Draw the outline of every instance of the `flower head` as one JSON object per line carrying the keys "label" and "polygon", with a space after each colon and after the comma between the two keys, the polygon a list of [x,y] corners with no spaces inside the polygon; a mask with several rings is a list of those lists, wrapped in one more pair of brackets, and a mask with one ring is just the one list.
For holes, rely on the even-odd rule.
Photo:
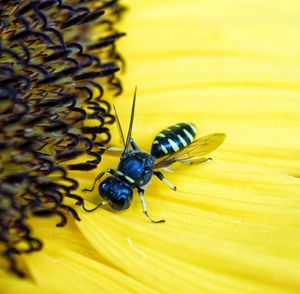
{"label": "flower head", "polygon": [[[66,212],[71,213],[74,218],[79,220],[78,214],[71,206],[66,204],[65,197],[73,198],[82,203],[82,198],[72,192],[78,187],[77,180],[68,176],[68,170],[89,170],[97,167],[103,152],[101,147],[109,141],[111,136],[107,125],[114,121],[114,116],[110,112],[110,104],[101,98],[105,91],[114,91],[115,96],[122,91],[120,81],[114,76],[123,60],[115,49],[115,40],[124,35],[114,30],[114,23],[120,16],[124,8],[116,1],[98,1],[94,3],[81,4],[76,1],[1,1],[0,54],[0,129],[1,166],[0,173],[0,230],[1,256],[8,261],[10,269],[21,276],[24,272],[17,266],[15,254],[39,250],[43,243],[36,238],[28,225],[28,219],[33,215],[45,216],[56,214],[61,218],[56,226],[64,226],[66,222]],[[101,34],[98,40],[92,40],[90,32],[95,24]],[[77,163],[67,163],[77,158]]]}
{"label": "flower head", "polygon": [[[23,255],[22,260],[27,267],[31,279],[23,280],[4,274],[0,277],[0,285],[9,291],[23,293],[27,291],[68,293],[72,284],[78,293],[127,293],[299,293],[300,236],[299,229],[300,185],[299,178],[299,65],[299,1],[293,0],[284,1],[178,1],[128,1],[131,10],[121,27],[130,34],[120,42],[128,67],[124,81],[126,86],[123,97],[116,102],[120,120],[126,122],[129,116],[133,85],[139,87],[133,131],[133,137],[142,150],[148,151],[157,132],[167,126],[183,121],[192,122],[198,127],[200,136],[215,132],[226,132],[226,142],[212,154],[213,161],[179,169],[166,177],[178,187],[176,193],[155,178],[147,187],[145,199],[152,217],[166,219],[166,224],[151,224],[144,216],[136,193],[129,210],[118,212],[100,209],[92,213],[80,213],[81,222],[71,219],[59,235],[54,225],[56,219],[30,219],[36,235],[44,241],[44,249],[37,254]],[[68,174],[79,179],[80,188],[89,187],[99,172],[118,163],[119,159],[106,152],[99,169],[88,172],[72,171]],[[101,201],[98,192],[84,196],[91,206]],[[110,144],[119,146],[117,131]]]}

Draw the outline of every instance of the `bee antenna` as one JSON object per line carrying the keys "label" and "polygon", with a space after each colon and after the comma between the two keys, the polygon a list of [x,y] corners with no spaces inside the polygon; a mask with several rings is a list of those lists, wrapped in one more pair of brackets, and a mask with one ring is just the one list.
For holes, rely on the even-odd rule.
{"label": "bee antenna", "polygon": [[128,151],[131,138],[133,124],[135,108],[136,97],[137,89],[137,85],[135,88],[133,100],[132,104],[131,113],[130,121],[127,135],[126,140],[125,146],[123,154],[124,154]]}
{"label": "bee antenna", "polygon": [[125,148],[125,140],[121,125],[117,112],[115,105],[113,105],[113,107],[115,114],[118,127],[119,132],[124,146]]}

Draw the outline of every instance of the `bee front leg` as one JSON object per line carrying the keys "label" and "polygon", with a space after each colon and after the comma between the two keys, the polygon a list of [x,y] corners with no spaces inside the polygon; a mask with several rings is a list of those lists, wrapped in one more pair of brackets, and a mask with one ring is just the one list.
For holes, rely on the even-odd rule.
{"label": "bee front leg", "polygon": [[93,185],[91,189],[85,188],[81,191],[85,192],[88,191],[90,192],[94,190],[96,183],[96,182],[100,180],[103,175],[107,172],[112,175],[115,175],[116,173],[114,169],[107,169],[98,174],[94,181]]}
{"label": "bee front leg", "polygon": [[147,207],[144,197],[144,192],[145,190],[141,188],[137,187],[140,198],[143,210],[143,212],[152,223],[162,223],[166,221],[164,219],[156,221],[151,218],[148,213]]}
{"label": "bee front leg", "polygon": [[[116,173],[117,172],[113,169],[107,169],[98,174],[98,175],[95,179],[93,185],[91,189],[88,189],[86,188],[82,190],[84,192],[89,191],[93,191],[95,187],[97,181],[99,181],[103,175],[107,172],[112,175],[115,175]],[[99,208],[100,207],[108,204],[108,202],[106,201],[101,201],[98,205],[91,209],[86,208],[85,205],[84,201],[82,202],[77,202],[77,205],[81,205],[83,209],[87,212],[92,212]]]}

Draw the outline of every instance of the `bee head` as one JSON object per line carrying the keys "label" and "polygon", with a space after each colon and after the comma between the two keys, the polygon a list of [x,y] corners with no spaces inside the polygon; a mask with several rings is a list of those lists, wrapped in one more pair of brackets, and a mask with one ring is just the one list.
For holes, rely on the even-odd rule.
{"label": "bee head", "polygon": [[99,193],[102,197],[108,201],[111,207],[115,210],[123,210],[128,209],[131,203],[133,196],[133,191],[132,187],[125,182],[120,179],[113,176],[111,176],[107,178],[99,185]]}

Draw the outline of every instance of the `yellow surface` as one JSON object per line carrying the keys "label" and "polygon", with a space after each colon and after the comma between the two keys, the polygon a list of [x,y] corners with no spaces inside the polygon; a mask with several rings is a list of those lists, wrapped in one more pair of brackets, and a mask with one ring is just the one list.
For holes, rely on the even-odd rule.
{"label": "yellow surface", "polygon": [[[138,85],[138,96],[133,136],[142,149],[149,150],[155,134],[165,127],[177,122],[193,122],[198,126],[200,135],[223,131],[227,136],[225,143],[211,155],[215,160],[198,166],[180,168],[173,174],[165,174],[178,188],[176,193],[154,178],[146,192],[146,200],[152,218],[166,218],[166,224],[152,224],[143,216],[137,196],[128,211],[117,213],[100,209],[92,214],[81,213],[82,221],[75,224],[72,219],[66,228],[58,230],[50,220],[34,220],[35,233],[45,242],[45,250],[23,257],[32,276],[31,280],[21,280],[3,275],[0,280],[1,292],[20,293],[34,289],[46,293],[195,293],[300,293],[300,180],[296,177],[300,174],[300,2],[296,0],[244,0],[194,0],[134,1],[127,1],[130,10],[119,27],[129,35],[119,42],[119,48],[127,62],[127,69],[123,76],[125,91],[121,97],[114,100],[124,126],[127,127],[134,86]],[[87,173],[73,173],[81,182],[81,187],[90,186],[98,171]],[[100,168],[113,167],[119,162],[117,157],[106,155]],[[96,192],[84,196],[93,203],[97,203],[99,198]],[[115,127],[113,144],[119,144],[118,134]]]}

